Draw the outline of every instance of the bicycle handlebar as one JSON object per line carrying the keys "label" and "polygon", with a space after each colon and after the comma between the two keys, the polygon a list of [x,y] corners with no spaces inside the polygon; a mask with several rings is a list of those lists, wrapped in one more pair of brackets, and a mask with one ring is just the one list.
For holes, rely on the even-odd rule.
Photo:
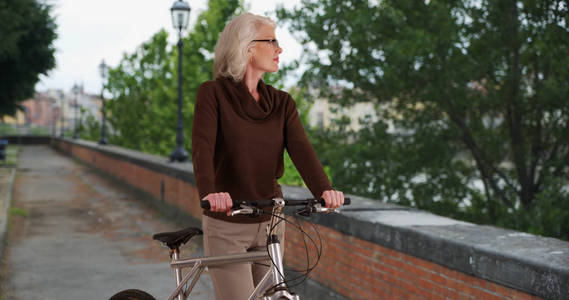
{"label": "bicycle handlebar", "polygon": [[[325,201],[321,198],[319,199],[309,198],[307,199],[284,199],[285,203],[285,206],[312,206],[315,204],[319,204],[325,207]],[[232,209],[238,209],[242,204],[259,208],[266,207],[272,207],[275,203],[274,198],[269,200],[240,201],[233,200],[233,204]],[[201,208],[208,210],[210,209],[210,204],[208,200],[203,200],[200,204]],[[344,198],[344,205],[350,205],[351,201],[350,198]]]}

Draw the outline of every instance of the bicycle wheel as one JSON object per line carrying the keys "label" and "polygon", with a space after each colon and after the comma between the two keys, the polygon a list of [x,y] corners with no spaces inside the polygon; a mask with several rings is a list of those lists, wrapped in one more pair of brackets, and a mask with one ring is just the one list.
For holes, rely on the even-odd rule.
{"label": "bicycle wheel", "polygon": [[127,289],[129,290],[124,290],[119,292],[111,297],[109,300],[156,300],[154,297],[147,293],[143,291],[135,289]]}

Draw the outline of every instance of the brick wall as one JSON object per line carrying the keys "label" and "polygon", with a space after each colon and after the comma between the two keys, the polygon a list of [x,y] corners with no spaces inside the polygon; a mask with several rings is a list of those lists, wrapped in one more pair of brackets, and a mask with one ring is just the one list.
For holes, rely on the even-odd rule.
{"label": "brick wall", "polygon": [[201,218],[202,210],[199,205],[197,192],[197,188],[192,183],[176,177],[141,166],[131,161],[126,160],[84,147],[75,147],[67,148],[71,155],[92,166],[142,191],[151,195],[158,200],[163,201],[180,209],[186,213],[197,218]]}
{"label": "brick wall", "polygon": [[[397,212],[369,213],[361,219],[359,213],[351,213],[358,218],[350,217],[350,213],[313,219],[324,243],[324,253],[317,267],[310,275],[312,279],[347,298],[356,299],[568,299],[569,269],[564,265],[565,253],[560,259],[562,265],[558,270],[547,265],[550,261],[542,255],[537,262],[510,256],[506,248],[497,254],[495,249],[485,250],[476,243],[486,243],[483,239],[495,240],[505,235],[515,237],[518,233],[497,229],[482,228],[472,224],[448,223],[452,226],[432,227],[417,223],[412,226],[393,225],[390,221],[367,221],[377,219],[378,215],[393,217]],[[194,181],[191,163],[169,164],[166,158],[149,155],[112,146],[100,146],[94,143],[64,139],[53,139],[52,146],[152,196],[157,201],[163,201],[198,219],[202,216]],[[298,269],[305,268],[306,256],[301,234],[290,225],[286,232],[285,264]],[[537,237],[536,241],[527,241],[527,245],[540,253],[561,247],[569,251],[569,243],[546,240],[553,249],[543,245],[544,239]],[[299,188],[284,188],[285,197],[296,198],[293,190]],[[465,231],[472,244],[468,240],[454,241],[462,238],[457,232]],[[353,207],[366,202],[353,197]],[[426,213],[411,215],[416,219],[422,219]],[[450,220],[439,217],[434,217],[441,224]],[[524,243],[516,242],[514,247],[524,247]],[[314,250],[310,259],[314,263]],[[312,227],[305,223],[304,229]],[[305,188],[300,193],[308,193]]]}
{"label": "brick wall", "polygon": [[[316,225],[318,231],[323,238],[323,254],[316,268],[310,273],[310,277],[331,289],[351,299],[505,299],[543,299],[538,297],[497,284],[452,270],[443,266],[356,238],[344,234],[324,226]],[[300,270],[306,269],[305,245],[301,233],[297,230],[290,230],[290,225],[286,232],[285,262],[287,266]],[[314,249],[308,241],[311,265],[316,259]],[[311,228],[304,221],[303,228]]]}

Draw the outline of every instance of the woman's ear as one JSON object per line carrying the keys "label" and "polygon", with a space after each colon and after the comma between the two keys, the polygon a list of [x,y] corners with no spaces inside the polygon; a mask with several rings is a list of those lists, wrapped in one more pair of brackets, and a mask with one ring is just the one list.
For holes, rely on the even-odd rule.
{"label": "woman's ear", "polygon": [[255,52],[253,47],[248,47],[247,52],[248,61],[251,62],[253,61]]}

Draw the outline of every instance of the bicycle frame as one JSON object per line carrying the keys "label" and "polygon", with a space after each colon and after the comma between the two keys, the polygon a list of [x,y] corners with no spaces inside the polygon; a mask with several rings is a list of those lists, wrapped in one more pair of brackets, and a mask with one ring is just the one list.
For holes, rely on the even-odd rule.
{"label": "bicycle frame", "polygon": [[[271,221],[267,226],[267,251],[258,251],[206,257],[185,259],[180,258],[179,248],[195,235],[203,232],[198,228],[190,227],[174,232],[166,232],[154,234],[153,238],[169,248],[172,260],[170,264],[174,271],[177,286],[168,298],[170,300],[183,300],[188,298],[197,281],[206,267],[240,263],[252,263],[260,261],[272,261],[268,271],[254,289],[248,300],[278,300],[282,299],[299,300],[299,296],[289,292],[283,277],[283,256],[279,239],[273,232],[276,227],[281,225],[284,216],[283,212],[285,205],[304,207],[295,211],[296,215],[309,216],[313,213],[322,213],[339,212],[335,207],[326,208],[324,199],[292,199],[274,198],[269,200],[249,201],[233,201],[232,209],[232,215],[257,215],[264,213],[260,208],[273,206]],[[151,295],[139,289],[126,289],[115,294],[110,298],[115,300],[134,299],[156,299]],[[204,209],[210,209],[210,201],[204,200],[199,205]],[[350,205],[350,198],[344,198],[344,205]],[[182,272],[184,268],[191,268],[184,277]]]}
{"label": "bicycle frame", "polygon": [[[252,262],[273,260],[269,270],[254,290],[248,300],[256,300],[262,298],[263,300],[280,299],[284,298],[298,300],[298,296],[289,293],[284,283],[284,279],[281,274],[284,274],[283,259],[279,241],[276,235],[271,235],[269,238],[268,251],[255,251],[247,253],[230,254],[226,255],[187,259],[180,259],[178,251],[172,252],[172,259],[171,266],[174,270],[177,285],[175,290],[169,296],[168,300],[182,300],[187,299],[202,273],[205,267],[239,263],[248,263]],[[281,215],[284,207],[284,202],[281,198],[274,206],[273,211],[272,221],[275,221],[277,216]],[[275,287],[275,292],[270,296],[263,296],[266,291],[272,287]],[[182,269],[191,267],[190,271],[182,278]],[[192,280],[186,288],[186,285],[191,278]]]}
{"label": "bicycle frame", "polygon": [[[206,257],[189,259],[179,259],[179,253],[174,253],[172,258],[171,267],[175,269],[175,274],[177,286],[168,299],[171,300],[176,299],[180,300],[187,299],[192,290],[203,271],[205,267],[239,263],[244,263],[269,260],[269,254],[265,251],[256,251],[248,253],[242,253],[219,256]],[[182,269],[191,267],[191,270],[182,278]],[[189,286],[185,290],[184,287],[192,277],[194,277]]]}

